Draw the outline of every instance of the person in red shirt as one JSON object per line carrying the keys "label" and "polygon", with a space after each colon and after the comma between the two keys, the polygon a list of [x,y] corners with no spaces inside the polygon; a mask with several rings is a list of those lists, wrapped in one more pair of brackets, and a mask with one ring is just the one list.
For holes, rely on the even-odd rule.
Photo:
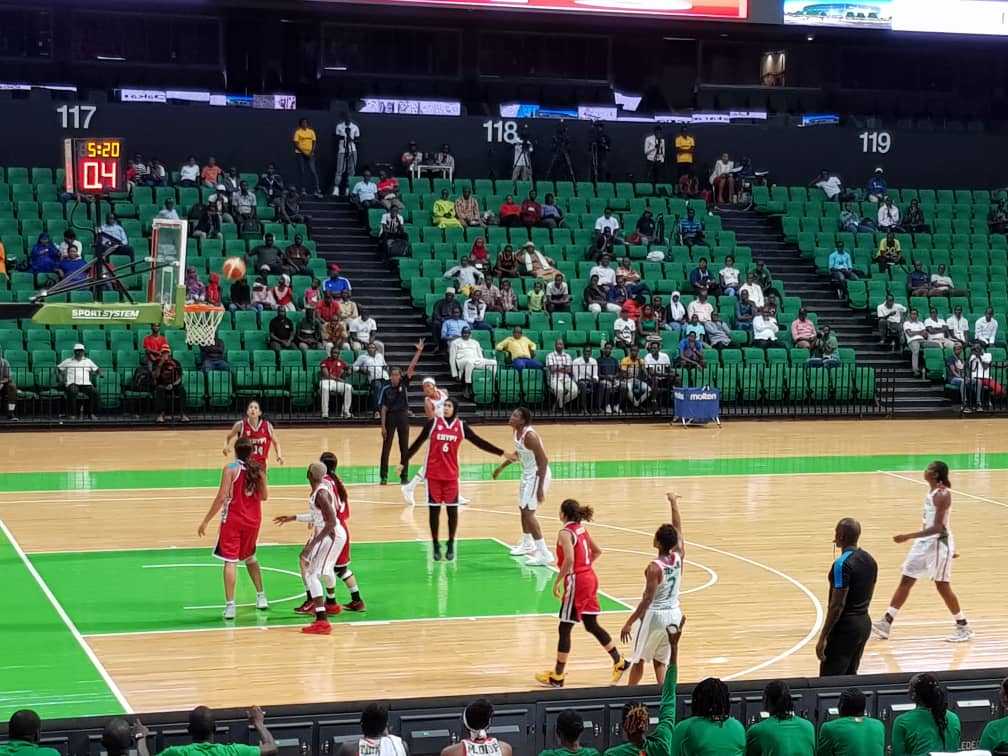
{"label": "person in red shirt", "polygon": [[210,305],[221,306],[220,279],[220,275],[214,272],[209,274],[209,282],[206,287],[205,303]]}
{"label": "person in red shirt", "polygon": [[[444,400],[443,416],[431,418],[409,448],[404,459],[404,466],[417,453],[425,441],[430,440],[423,468],[426,481],[428,504],[429,524],[433,546],[433,560],[440,561],[442,557],[439,535],[439,527],[441,507],[447,507],[449,532],[444,558],[451,562],[455,556],[455,539],[458,521],[459,479],[459,449],[463,440],[468,440],[480,449],[491,454],[503,456],[511,462],[518,461],[515,453],[508,453],[480,437],[455,414],[456,406],[451,398]],[[400,475],[405,474],[405,467],[400,465]]]}
{"label": "person in red shirt", "polygon": [[559,635],[555,668],[535,675],[537,682],[548,687],[563,687],[565,680],[565,668],[571,647],[571,636],[574,623],[583,622],[585,629],[595,637],[612,659],[613,667],[611,683],[616,685],[630,666],[630,662],[623,657],[610,636],[599,624],[598,619],[601,609],[598,599],[598,580],[593,564],[602,552],[593,542],[584,525],[593,518],[593,509],[573,499],[566,499],[561,503],[560,516],[563,527],[559,532],[556,552],[559,570],[553,586],[553,595],[561,600]]}
{"label": "person in red shirt", "polygon": [[350,368],[339,356],[340,352],[340,347],[333,347],[329,356],[320,363],[321,380],[319,385],[321,398],[321,417],[326,420],[329,416],[329,409],[330,395],[335,392],[342,396],[343,401],[342,418],[351,418],[352,387],[350,383],[342,379],[342,374]]}
{"label": "person in red shirt", "polygon": [[202,186],[212,188],[216,187],[220,176],[223,171],[221,167],[217,165],[215,158],[211,156],[208,160],[207,164],[202,168],[200,176]]}
{"label": "person in red shirt", "polygon": [[513,195],[507,195],[504,202],[499,209],[499,222],[501,226],[517,226],[521,225],[521,207],[514,203]]}
{"label": "person in red shirt", "polygon": [[238,421],[233,425],[227,437],[223,451],[225,456],[229,453],[231,440],[245,438],[250,440],[253,446],[252,459],[266,469],[270,448],[275,449],[277,463],[284,464],[281,450],[272,424],[262,416],[262,411],[258,401],[253,400],[248,403],[245,418]]}
{"label": "person in red shirt", "polygon": [[404,205],[399,198],[400,191],[398,183],[396,179],[387,175],[383,170],[379,175],[379,181],[377,185],[377,196],[388,211],[394,206],[402,209]]}
{"label": "person in red shirt", "polygon": [[480,236],[475,239],[472,247],[469,256],[473,263],[484,273],[488,270],[490,257],[488,248],[486,247],[484,237]]}
{"label": "person in red shirt", "polygon": [[539,225],[541,221],[542,208],[540,204],[537,200],[537,194],[535,190],[530,191],[527,199],[522,202],[520,210],[520,217],[522,222],[525,226],[530,228]]}
{"label": "person in red shirt", "polygon": [[142,344],[144,350],[146,354],[148,366],[160,359],[162,347],[168,346],[167,340],[160,332],[160,325],[157,323],[152,323],[150,327],[150,334],[144,337]]}
{"label": "person in red shirt", "polygon": [[326,323],[331,321],[334,316],[339,319],[340,313],[339,301],[332,291],[323,293],[322,297],[316,300],[315,308],[321,322]]}

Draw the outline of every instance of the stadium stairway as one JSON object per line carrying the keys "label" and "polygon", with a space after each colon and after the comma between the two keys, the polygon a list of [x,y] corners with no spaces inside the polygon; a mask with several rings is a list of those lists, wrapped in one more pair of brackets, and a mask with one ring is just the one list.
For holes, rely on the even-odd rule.
{"label": "stadium stairway", "polygon": [[[801,259],[796,246],[783,240],[777,219],[737,210],[721,210],[723,228],[735,231],[738,244],[751,247],[754,260],[762,257],[774,278],[783,281],[785,296],[799,296],[806,309],[817,314],[819,324],[828,324],[837,333],[840,346],[856,349],[857,364],[871,367],[893,369],[895,373],[894,414],[926,414],[949,411],[951,405],[944,395],[941,387],[913,376],[907,357],[892,352],[878,343],[877,328],[866,312],[853,310],[837,300],[835,292],[827,279],[818,275],[813,262]],[[780,323],[785,328],[791,323]]]}
{"label": "stadium stairway", "polygon": [[353,297],[359,306],[364,305],[378,325],[378,338],[385,344],[385,357],[389,365],[405,368],[414,353],[416,340],[426,338],[427,345],[416,370],[415,379],[416,390],[411,392],[411,404],[414,412],[422,416],[420,381],[430,375],[460,403],[460,409],[468,414],[474,409],[473,403],[462,400],[463,385],[451,379],[446,357],[434,357],[429,328],[419,311],[413,306],[408,292],[402,289],[397,275],[379,258],[368,228],[346,198],[327,198],[322,200],[306,200],[302,202],[303,211],[311,217],[311,238],[316,241],[318,253],[328,263],[339,263],[342,274],[350,280],[353,288]]}

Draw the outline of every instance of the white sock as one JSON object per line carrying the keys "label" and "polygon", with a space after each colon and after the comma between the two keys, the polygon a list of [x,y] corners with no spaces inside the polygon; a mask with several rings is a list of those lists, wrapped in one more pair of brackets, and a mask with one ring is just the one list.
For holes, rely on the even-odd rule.
{"label": "white sock", "polygon": [[226,601],[226,606],[231,607],[235,606],[235,601],[233,600],[229,601]]}
{"label": "white sock", "polygon": [[964,613],[960,611],[960,612],[954,615],[954,618],[956,622],[961,622],[965,623],[966,622],[966,618]]}
{"label": "white sock", "polygon": [[265,592],[263,591],[259,592],[257,592],[257,598],[265,598]]}
{"label": "white sock", "polygon": [[889,606],[886,612],[891,618],[895,619],[899,609]]}
{"label": "white sock", "polygon": [[549,552],[548,548],[544,539],[535,539],[534,543],[536,550],[541,554],[548,554]]}
{"label": "white sock", "polygon": [[527,533],[523,533],[521,541],[521,545],[532,545],[533,541],[531,534]]}

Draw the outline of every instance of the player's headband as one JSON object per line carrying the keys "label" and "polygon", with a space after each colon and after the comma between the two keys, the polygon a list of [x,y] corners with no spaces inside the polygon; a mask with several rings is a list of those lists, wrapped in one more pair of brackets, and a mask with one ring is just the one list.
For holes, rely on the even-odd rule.
{"label": "player's headband", "polygon": [[462,714],[462,720],[465,727],[477,740],[482,740],[487,738],[487,731],[483,729],[475,730],[469,724],[467,720],[467,712],[465,709]]}

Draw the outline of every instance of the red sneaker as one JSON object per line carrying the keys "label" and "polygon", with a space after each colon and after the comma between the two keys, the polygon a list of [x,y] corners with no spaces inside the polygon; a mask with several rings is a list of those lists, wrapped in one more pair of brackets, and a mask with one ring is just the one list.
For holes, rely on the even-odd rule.
{"label": "red sneaker", "polygon": [[316,620],[307,626],[302,628],[301,632],[307,634],[330,634],[332,629],[331,624],[326,620]]}
{"label": "red sneaker", "polygon": [[342,608],[347,611],[356,612],[364,612],[366,608],[365,604],[362,599],[357,601],[352,601],[343,605]]}
{"label": "red sneaker", "polygon": [[327,615],[338,615],[342,610],[341,606],[335,602],[330,603],[328,602],[323,605]]}
{"label": "red sneaker", "polygon": [[314,600],[306,600],[303,604],[295,608],[294,612],[298,614],[306,614],[313,615],[315,612]]}

